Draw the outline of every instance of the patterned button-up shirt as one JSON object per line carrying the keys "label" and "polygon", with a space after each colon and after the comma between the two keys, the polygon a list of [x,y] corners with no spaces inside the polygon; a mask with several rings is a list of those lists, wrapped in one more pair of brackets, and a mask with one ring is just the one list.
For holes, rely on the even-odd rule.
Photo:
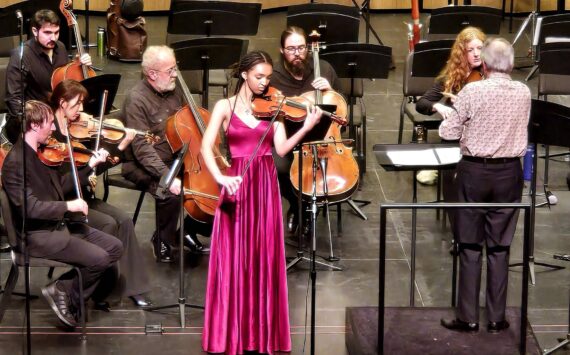
{"label": "patterned button-up shirt", "polygon": [[450,140],[460,139],[460,146],[462,155],[490,158],[517,157],[524,156],[528,140],[527,129],[529,119],[531,102],[531,94],[529,88],[522,83],[512,80],[508,74],[498,73],[491,73],[487,79],[466,85],[459,93],[454,106],[455,110],[440,124],[439,133],[442,138]]}

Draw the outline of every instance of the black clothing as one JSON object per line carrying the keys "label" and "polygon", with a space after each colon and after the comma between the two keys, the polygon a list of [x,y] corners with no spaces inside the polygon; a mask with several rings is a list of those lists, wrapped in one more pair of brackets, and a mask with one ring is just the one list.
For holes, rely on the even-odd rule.
{"label": "black clothing", "polygon": [[[119,260],[119,273],[121,290],[121,294],[126,297],[135,295],[139,295],[150,291],[148,272],[146,264],[139,262],[143,259],[141,250],[139,246],[134,227],[131,217],[126,214],[125,211],[115,207],[102,200],[95,197],[89,184],[81,184],[83,199],[88,203],[89,209],[88,225],[94,228],[116,237],[123,243],[124,250],[123,254]],[[66,138],[61,133],[58,119],[54,121],[56,129],[51,135],[61,142],[65,142]],[[111,145],[100,143],[114,156],[120,156],[122,152],[117,149],[117,144]],[[106,162],[96,167],[97,174],[101,174],[106,170],[112,167],[112,163]],[[93,149],[93,140],[83,143],[88,148]],[[60,170],[60,173],[64,173],[68,168],[69,164],[64,164]],[[88,166],[79,170],[91,169]]]}
{"label": "black clothing", "polygon": [[[63,220],[68,207],[64,198],[74,187],[71,174],[62,175],[42,163],[33,149],[21,139],[12,147],[5,160],[2,170],[2,183],[14,212],[15,225],[21,224],[22,193],[23,189],[22,162],[22,150],[26,148],[27,173],[27,195],[26,199],[27,205],[28,250],[31,256],[66,262],[79,267],[83,278],[84,297],[88,298],[94,291],[106,270],[121,257],[123,249],[122,244],[117,238],[92,228],[83,223],[70,223]],[[79,304],[78,277],[72,272],[68,272],[60,278],[75,307]],[[79,173],[82,182],[86,182],[90,169],[86,169]]]}
{"label": "black clothing", "polygon": [[[489,322],[497,322],[505,320],[505,308],[507,293],[508,275],[509,247],[513,238],[519,213],[519,209],[499,209],[495,210],[475,209],[465,209],[455,215],[456,224],[459,231],[460,275],[459,275],[457,315],[459,319],[469,322],[477,322],[479,318],[479,297],[482,261],[482,249],[486,244],[487,252],[487,269],[486,308]],[[501,164],[488,164],[470,161],[463,159],[458,163],[457,172],[458,202],[520,202],[524,185],[520,160],[515,160]]]}
{"label": "black clothing", "polygon": [[6,74],[6,103],[11,114],[15,115],[20,111],[21,105],[21,93],[23,88],[25,95],[25,100],[35,100],[46,101],[49,95],[52,91],[51,84],[51,77],[53,72],[56,68],[68,63],[69,59],[64,44],[58,41],[55,46],[51,60],[43,51],[41,45],[33,38],[25,42],[23,52],[24,82],[22,86],[20,75],[20,66],[19,49],[17,48],[12,51]]}
{"label": "black clothing", "polygon": [[[422,114],[427,115],[431,115],[435,113],[433,110],[433,105],[437,103],[444,97],[443,93],[444,85],[442,81],[437,81],[428,91],[424,93],[421,98],[417,100],[416,107],[416,111]],[[451,105],[450,101],[445,104]]]}

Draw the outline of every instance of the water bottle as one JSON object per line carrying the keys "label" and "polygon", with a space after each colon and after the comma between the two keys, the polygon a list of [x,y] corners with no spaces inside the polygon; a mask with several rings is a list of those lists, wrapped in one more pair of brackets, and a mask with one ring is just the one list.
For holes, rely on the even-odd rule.
{"label": "water bottle", "polygon": [[97,54],[100,58],[104,56],[106,52],[105,45],[105,38],[106,36],[105,29],[101,27],[98,27],[97,36]]}
{"label": "water bottle", "polygon": [[529,144],[527,147],[526,153],[523,160],[523,177],[525,181],[530,181],[532,176],[533,168],[533,162],[534,158],[535,150],[534,144]]}

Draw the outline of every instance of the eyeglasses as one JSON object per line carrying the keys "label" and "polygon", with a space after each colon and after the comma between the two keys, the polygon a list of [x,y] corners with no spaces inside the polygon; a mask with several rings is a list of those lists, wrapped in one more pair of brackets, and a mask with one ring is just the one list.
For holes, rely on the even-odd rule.
{"label": "eyeglasses", "polygon": [[287,53],[290,54],[294,54],[298,51],[300,53],[302,53],[306,51],[307,47],[306,45],[300,45],[302,46],[293,47],[295,46],[286,47],[284,48]]}
{"label": "eyeglasses", "polygon": [[168,73],[169,76],[173,76],[174,73],[178,70],[178,66],[175,66],[169,69],[165,70],[152,69],[155,71],[158,72]]}

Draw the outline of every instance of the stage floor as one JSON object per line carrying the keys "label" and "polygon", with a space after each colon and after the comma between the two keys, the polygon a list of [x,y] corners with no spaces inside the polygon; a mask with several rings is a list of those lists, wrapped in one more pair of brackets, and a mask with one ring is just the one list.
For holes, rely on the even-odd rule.
{"label": "stage floor", "polygon": [[[412,178],[410,172],[386,172],[376,165],[371,147],[378,143],[396,143],[402,90],[403,63],[408,47],[404,21],[409,21],[409,14],[372,14],[372,24],[386,45],[393,47],[395,67],[387,80],[365,80],[365,102],[367,110],[368,141],[367,171],[354,198],[372,200],[363,210],[369,220],[363,221],[343,203],[344,234],[333,239],[335,254],[340,257],[344,271],[319,270],[317,276],[317,323],[316,348],[318,354],[347,355],[345,344],[345,307],[377,306],[378,288],[379,204],[383,202],[410,202],[412,194]],[[56,327],[59,323],[43,298],[31,302],[32,312],[33,350],[34,354],[201,354],[200,340],[203,322],[203,312],[192,309],[186,315],[186,328],[180,329],[177,309],[151,313],[136,309],[130,300],[114,296],[111,300],[112,312],[106,313],[89,309],[88,342],[80,343],[77,333],[67,333]],[[451,259],[449,252],[450,234],[432,212],[418,212],[416,306],[421,307],[448,307],[450,303]],[[541,349],[555,346],[558,337],[566,337],[568,316],[569,268],[558,272],[537,266],[536,283],[529,291],[529,319]],[[552,260],[553,253],[570,253],[570,197],[565,180],[570,164],[565,161],[551,162],[550,185],[559,201],[557,205],[536,210],[536,260],[570,267],[570,263]],[[409,290],[411,211],[397,210],[388,214],[386,307],[405,307],[408,303]],[[139,263],[149,265],[152,288],[150,296],[157,305],[176,303],[178,298],[178,264],[156,264],[152,256],[150,240],[154,227],[154,201],[147,195],[136,228],[138,239],[144,251],[144,257]],[[309,352],[308,304],[309,286],[308,264],[302,263],[288,274],[293,354]],[[0,354],[19,354],[24,352],[24,302],[15,296],[0,327]],[[286,24],[285,11],[262,15],[258,35],[250,38],[249,49],[265,49],[277,60],[279,37]],[[185,272],[187,303],[203,304],[208,258],[187,255]],[[122,63],[94,57],[95,64],[103,68],[104,73],[122,73],[122,79],[115,105],[121,108],[125,93],[140,77],[140,65]],[[150,44],[163,44],[166,37],[167,17],[146,17]],[[130,213],[134,210],[138,193],[112,188],[109,202]],[[508,305],[514,307],[520,306],[521,268],[512,268],[510,275]],[[40,295],[40,287],[48,283],[47,270],[32,270],[32,292]],[[327,257],[328,248],[324,218],[318,218],[319,253]],[[522,223],[520,222],[510,258],[515,262],[521,259]],[[435,186],[419,186],[418,201],[429,201],[435,199]],[[164,327],[164,335],[145,335],[145,326],[159,324]],[[2,254],[1,281],[5,282],[10,264],[8,254]],[[98,26],[105,26],[104,17],[94,15],[91,19],[92,34]],[[525,56],[529,43],[524,37],[517,47],[517,54]],[[221,96],[221,89],[213,88],[210,99],[211,106]],[[406,121],[404,143],[411,139],[411,123]],[[521,80],[528,74],[528,69],[515,71],[514,78]],[[535,76],[528,84],[535,94],[538,80]],[[568,98],[552,96],[552,100],[569,105]],[[437,132],[429,132],[429,141],[438,142]],[[287,244],[287,256],[295,256],[295,249]],[[331,213],[333,233],[336,227],[336,213]],[[512,39],[513,35],[506,32],[508,25],[504,22],[504,37]],[[529,64],[526,58],[516,62]],[[17,289],[22,289],[23,276]],[[365,35],[362,25],[361,38]]]}

